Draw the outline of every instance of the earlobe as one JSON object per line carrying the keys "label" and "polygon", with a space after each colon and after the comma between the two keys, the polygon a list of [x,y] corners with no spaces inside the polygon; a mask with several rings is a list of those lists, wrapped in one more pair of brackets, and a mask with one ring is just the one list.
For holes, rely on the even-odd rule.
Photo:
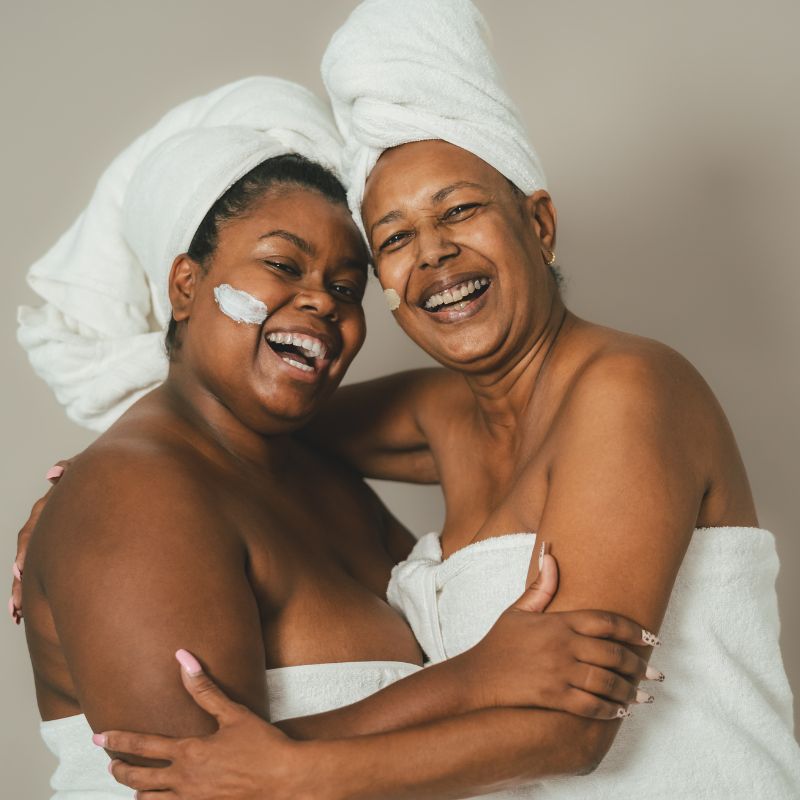
{"label": "earlobe", "polygon": [[172,265],[169,278],[169,296],[172,308],[172,317],[177,323],[189,318],[195,294],[199,265],[185,253],[175,258]]}

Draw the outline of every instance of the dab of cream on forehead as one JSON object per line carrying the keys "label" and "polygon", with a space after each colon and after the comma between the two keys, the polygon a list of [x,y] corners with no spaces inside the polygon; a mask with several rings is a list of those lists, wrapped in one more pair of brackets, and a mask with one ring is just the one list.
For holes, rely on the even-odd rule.
{"label": "dab of cream on forehead", "polygon": [[227,284],[222,284],[214,288],[214,297],[221,311],[231,319],[238,323],[261,325],[268,316],[268,308],[264,303],[243,290],[238,290]]}

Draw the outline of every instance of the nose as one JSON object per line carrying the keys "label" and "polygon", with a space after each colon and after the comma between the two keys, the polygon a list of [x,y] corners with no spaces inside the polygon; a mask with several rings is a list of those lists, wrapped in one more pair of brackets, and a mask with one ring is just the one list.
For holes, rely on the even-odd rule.
{"label": "nose", "polygon": [[447,231],[433,220],[428,223],[419,226],[417,230],[416,241],[418,252],[418,264],[420,268],[441,266],[448,260],[458,255],[460,250],[457,244],[449,239]]}
{"label": "nose", "polygon": [[336,301],[327,290],[323,289],[301,288],[294,297],[294,304],[296,308],[306,313],[310,313],[321,318],[325,318],[335,322],[338,318],[338,309]]}

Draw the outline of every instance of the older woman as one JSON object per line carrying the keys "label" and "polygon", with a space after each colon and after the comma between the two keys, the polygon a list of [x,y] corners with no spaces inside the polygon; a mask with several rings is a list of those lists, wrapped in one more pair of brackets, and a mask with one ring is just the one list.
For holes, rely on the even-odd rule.
{"label": "older woman", "polygon": [[[483,42],[484,23],[468,0],[370,0],[358,8],[332,41],[322,67],[347,148],[351,206],[372,247],[376,271],[396,320],[407,334],[446,368],[391,377],[344,390],[315,428],[317,440],[347,459],[366,476],[442,483],[448,509],[444,530],[424,537],[393,574],[388,597],[404,612],[427,654],[434,661],[455,656],[480,638],[524,581],[535,540],[547,539],[558,553],[564,579],[553,608],[600,607],[644,615],[645,624],[667,632],[666,662],[675,693],[662,692],[666,712],[609,726],[534,710],[474,716],[468,735],[446,724],[427,727],[428,739],[390,736],[316,753],[351,754],[352,763],[337,772],[342,788],[319,797],[450,797],[466,791],[472,757],[490,753],[498,766],[483,775],[487,791],[516,770],[518,780],[552,776],[545,753],[556,753],[588,776],[537,783],[528,794],[538,797],[795,797],[800,789],[800,752],[791,732],[792,699],[780,659],[774,580],[778,563],[771,534],[759,528],[748,482],[730,427],[706,383],[683,358],[660,344],[582,321],[566,309],[552,271],[556,242],[556,213],[539,167]],[[159,742],[158,754],[173,761],[165,779],[119,767],[118,776],[173,789],[182,798],[255,796],[229,787],[221,796],[211,771],[269,752],[268,734],[214,695],[213,707],[223,721],[222,730],[189,755],[185,743]],[[391,740],[405,763],[416,763],[413,777],[395,770],[380,749]],[[274,776],[253,769],[250,785],[281,786]],[[463,754],[463,772],[454,775],[449,760],[429,754]],[[333,430],[324,422],[345,415],[352,421]]]}

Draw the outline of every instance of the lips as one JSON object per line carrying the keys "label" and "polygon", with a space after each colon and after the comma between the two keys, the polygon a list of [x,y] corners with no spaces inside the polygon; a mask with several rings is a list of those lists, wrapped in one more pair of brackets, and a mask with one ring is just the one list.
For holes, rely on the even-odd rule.
{"label": "lips", "polygon": [[464,308],[466,304],[476,299],[486,292],[491,285],[492,281],[488,276],[476,273],[437,280],[425,289],[418,304],[422,309],[430,313],[438,313],[459,308]]}

